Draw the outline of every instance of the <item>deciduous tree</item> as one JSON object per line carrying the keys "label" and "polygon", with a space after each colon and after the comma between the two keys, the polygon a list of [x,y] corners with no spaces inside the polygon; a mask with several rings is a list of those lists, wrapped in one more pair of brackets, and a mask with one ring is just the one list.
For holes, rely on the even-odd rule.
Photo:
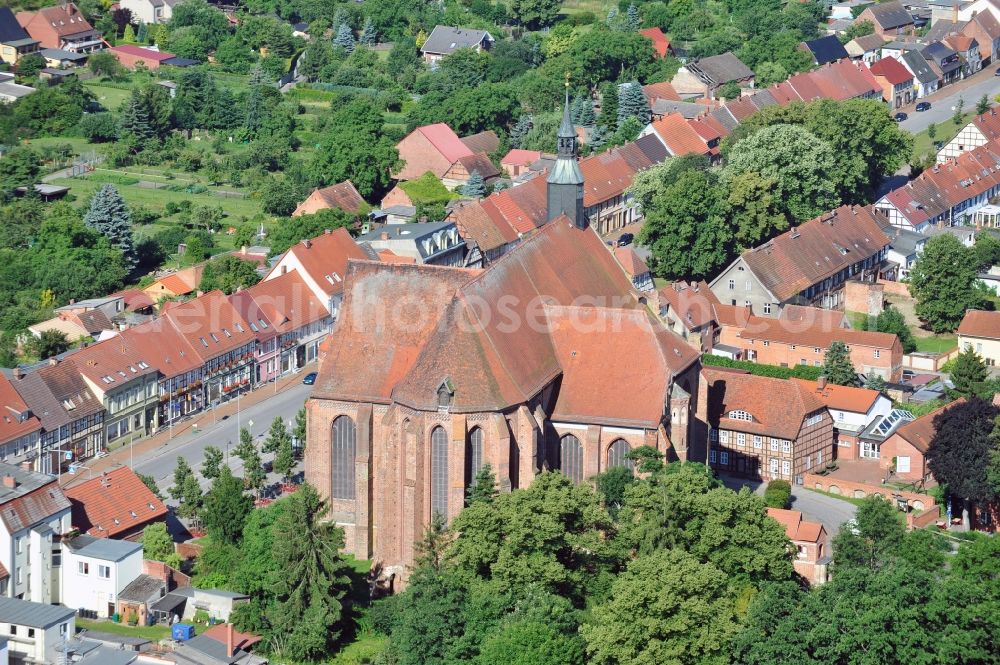
{"label": "deciduous tree", "polygon": [[232,255],[226,255],[214,258],[205,264],[199,285],[199,289],[206,292],[218,289],[230,295],[240,288],[246,288],[258,283],[261,278],[256,269],[256,264]]}
{"label": "deciduous tree", "polygon": [[143,558],[159,561],[164,561],[176,552],[173,540],[169,533],[165,522],[158,522],[147,525],[143,530],[142,538],[143,552]]}
{"label": "deciduous tree", "polygon": [[218,541],[236,545],[240,541],[247,518],[253,510],[254,504],[253,499],[244,492],[244,484],[242,480],[234,476],[228,466],[223,466],[220,470],[204,500],[202,519],[210,535]]}
{"label": "deciduous tree", "polygon": [[971,397],[968,401],[951,406],[936,416],[933,422],[935,432],[930,442],[926,455],[927,466],[939,483],[946,486],[949,493],[967,500],[982,504],[996,502],[1000,496],[999,488],[990,483],[988,477],[991,453],[994,448],[991,436],[999,409],[988,402],[977,397]]}
{"label": "deciduous tree", "polygon": [[924,251],[918,258],[911,273],[910,289],[917,302],[915,309],[917,315],[935,333],[952,332],[957,328],[967,310],[976,308],[981,299],[974,287],[977,276],[975,260],[957,238],[949,233],[931,238],[926,244]]}
{"label": "deciduous tree", "polygon": [[222,450],[215,446],[210,446],[205,447],[204,455],[204,459],[201,470],[201,474],[205,479],[213,480],[219,477],[221,469],[224,464],[224,455]]}

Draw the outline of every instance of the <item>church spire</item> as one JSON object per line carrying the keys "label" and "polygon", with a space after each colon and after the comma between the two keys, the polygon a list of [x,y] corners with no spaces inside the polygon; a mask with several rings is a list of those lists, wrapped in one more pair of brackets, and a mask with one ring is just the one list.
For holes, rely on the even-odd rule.
{"label": "church spire", "polygon": [[564,108],[562,121],[557,136],[557,159],[547,177],[547,216],[548,222],[564,213],[578,228],[586,228],[587,222],[583,207],[583,176],[577,160],[577,135],[570,115],[569,92],[569,81],[567,76]]}

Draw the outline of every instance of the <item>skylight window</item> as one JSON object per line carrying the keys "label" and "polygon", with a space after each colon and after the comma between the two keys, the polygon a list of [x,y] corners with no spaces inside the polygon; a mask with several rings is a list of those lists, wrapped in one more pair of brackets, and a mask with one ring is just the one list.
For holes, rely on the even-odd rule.
{"label": "skylight window", "polygon": [[216,343],[217,343],[220,341],[215,333],[210,333],[210,336],[212,340]]}
{"label": "skylight window", "polygon": [[199,337],[199,339],[202,345],[207,348],[208,346],[208,344],[205,338],[203,337]]}
{"label": "skylight window", "polygon": [[225,335],[227,338],[231,338],[232,336],[230,332],[227,329],[223,328],[222,330]]}
{"label": "skylight window", "polygon": [[138,366],[141,369],[148,369],[149,365],[143,361],[139,361]]}
{"label": "skylight window", "polygon": [[239,332],[241,333],[245,332],[240,323],[236,321],[235,325],[235,329]]}

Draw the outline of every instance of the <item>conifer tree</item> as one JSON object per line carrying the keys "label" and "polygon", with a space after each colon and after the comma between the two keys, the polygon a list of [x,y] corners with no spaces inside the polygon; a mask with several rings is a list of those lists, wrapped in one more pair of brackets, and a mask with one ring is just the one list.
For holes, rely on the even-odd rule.
{"label": "conifer tree", "polygon": [[122,110],[119,122],[119,132],[120,138],[133,137],[138,151],[143,150],[151,140],[155,139],[155,132],[152,126],[146,109],[137,90],[134,90]]}
{"label": "conifer tree", "polygon": [[355,47],[354,35],[349,26],[345,23],[341,23],[333,40],[333,44],[343,49],[347,54],[352,53]]}
{"label": "conifer tree", "polygon": [[635,118],[642,127],[649,123],[650,115],[650,109],[644,93],[639,83],[634,81],[619,85],[618,92],[618,124],[620,125],[629,117]]}
{"label": "conifer tree", "polygon": [[619,11],[615,6],[609,9],[606,20],[606,24],[610,27],[615,28],[618,22],[618,17]]}
{"label": "conifer tree", "polygon": [[250,92],[248,96],[244,125],[249,137],[256,137],[264,121],[265,105],[263,89],[266,84],[266,76],[262,67],[259,63],[254,69],[250,78]]}
{"label": "conifer tree", "polygon": [[494,475],[490,464],[485,463],[476,475],[468,490],[467,505],[472,505],[478,503],[492,503],[498,494],[495,475]]}
{"label": "conifer tree", "polygon": [[462,193],[466,196],[477,198],[482,198],[485,194],[486,189],[484,179],[478,170],[473,170],[467,182],[462,188]]}
{"label": "conifer tree", "polygon": [[989,375],[989,371],[984,361],[971,346],[960,352],[954,362],[954,366],[950,374],[955,393],[964,397],[971,397],[981,391]]}
{"label": "conifer tree", "polygon": [[292,439],[286,436],[280,441],[273,463],[273,468],[276,473],[280,474],[283,479],[287,479],[290,475],[295,463],[294,453],[292,445]]}
{"label": "conifer tree", "polygon": [[637,32],[641,27],[641,20],[638,9],[634,3],[630,3],[627,9],[623,27],[630,32]]}
{"label": "conifer tree", "polygon": [[578,120],[578,124],[589,127],[594,126],[597,120],[592,101],[589,95],[584,95],[582,98],[582,103]]}
{"label": "conifer tree", "polygon": [[305,449],[307,436],[307,416],[305,408],[303,407],[296,413],[295,422],[293,430],[293,436],[297,441],[299,447],[303,450]]}
{"label": "conifer tree", "polygon": [[131,270],[137,265],[137,260],[132,231],[132,219],[131,214],[116,187],[111,184],[104,184],[94,195],[84,216],[84,221],[87,226],[98,231],[108,239],[111,244],[122,252],[126,266]]}
{"label": "conifer tree", "polygon": [[848,348],[844,343],[839,341],[832,343],[826,353],[823,369],[824,374],[829,382],[836,385],[851,386],[857,387],[859,382],[856,371],[851,361]]}
{"label": "conifer tree", "polygon": [[127,24],[124,29],[123,34],[122,41],[128,44],[134,44],[136,41],[136,34],[134,29],[131,24]]}
{"label": "conifer tree", "polygon": [[147,43],[149,36],[149,31],[147,26],[144,22],[140,22],[138,28],[136,37],[136,41],[140,43]]}
{"label": "conifer tree", "polygon": [[578,93],[572,100],[570,109],[571,111],[571,119],[574,124],[579,125],[585,101],[582,95]]}
{"label": "conifer tree", "polygon": [[521,148],[525,136],[532,127],[531,115],[521,115],[511,129],[509,139],[511,146],[515,148]]}
{"label": "conifer tree", "polygon": [[596,125],[590,131],[588,137],[587,144],[593,152],[598,152],[607,142],[608,138],[606,128],[602,125]]}
{"label": "conifer tree", "polygon": [[598,124],[604,125],[607,131],[612,132],[616,130],[618,125],[618,89],[615,83],[607,82],[600,87],[601,111],[598,120]]}
{"label": "conifer tree", "polygon": [[373,47],[377,44],[378,38],[377,32],[370,18],[366,18],[359,38],[359,42],[364,45],[371,47]]}

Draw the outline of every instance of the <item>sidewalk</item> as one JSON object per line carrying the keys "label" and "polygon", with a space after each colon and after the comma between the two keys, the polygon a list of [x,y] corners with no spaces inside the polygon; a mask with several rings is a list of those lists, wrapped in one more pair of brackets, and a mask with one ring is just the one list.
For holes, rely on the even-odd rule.
{"label": "sidewalk", "polygon": [[[140,458],[166,446],[183,442],[192,432],[196,425],[200,431],[204,425],[216,422],[224,417],[235,415],[237,411],[237,400],[231,400],[213,410],[203,411],[170,427],[163,427],[154,435],[135,441],[131,446],[127,445],[110,452],[102,458],[92,458],[85,463],[89,473],[62,474],[61,485],[67,487],[83,482],[92,477],[110,469],[128,464],[131,457]],[[278,380],[277,388],[272,384],[267,384],[241,397],[239,401],[240,410],[244,411],[302,381],[302,376],[316,368],[311,362],[297,372]]]}

